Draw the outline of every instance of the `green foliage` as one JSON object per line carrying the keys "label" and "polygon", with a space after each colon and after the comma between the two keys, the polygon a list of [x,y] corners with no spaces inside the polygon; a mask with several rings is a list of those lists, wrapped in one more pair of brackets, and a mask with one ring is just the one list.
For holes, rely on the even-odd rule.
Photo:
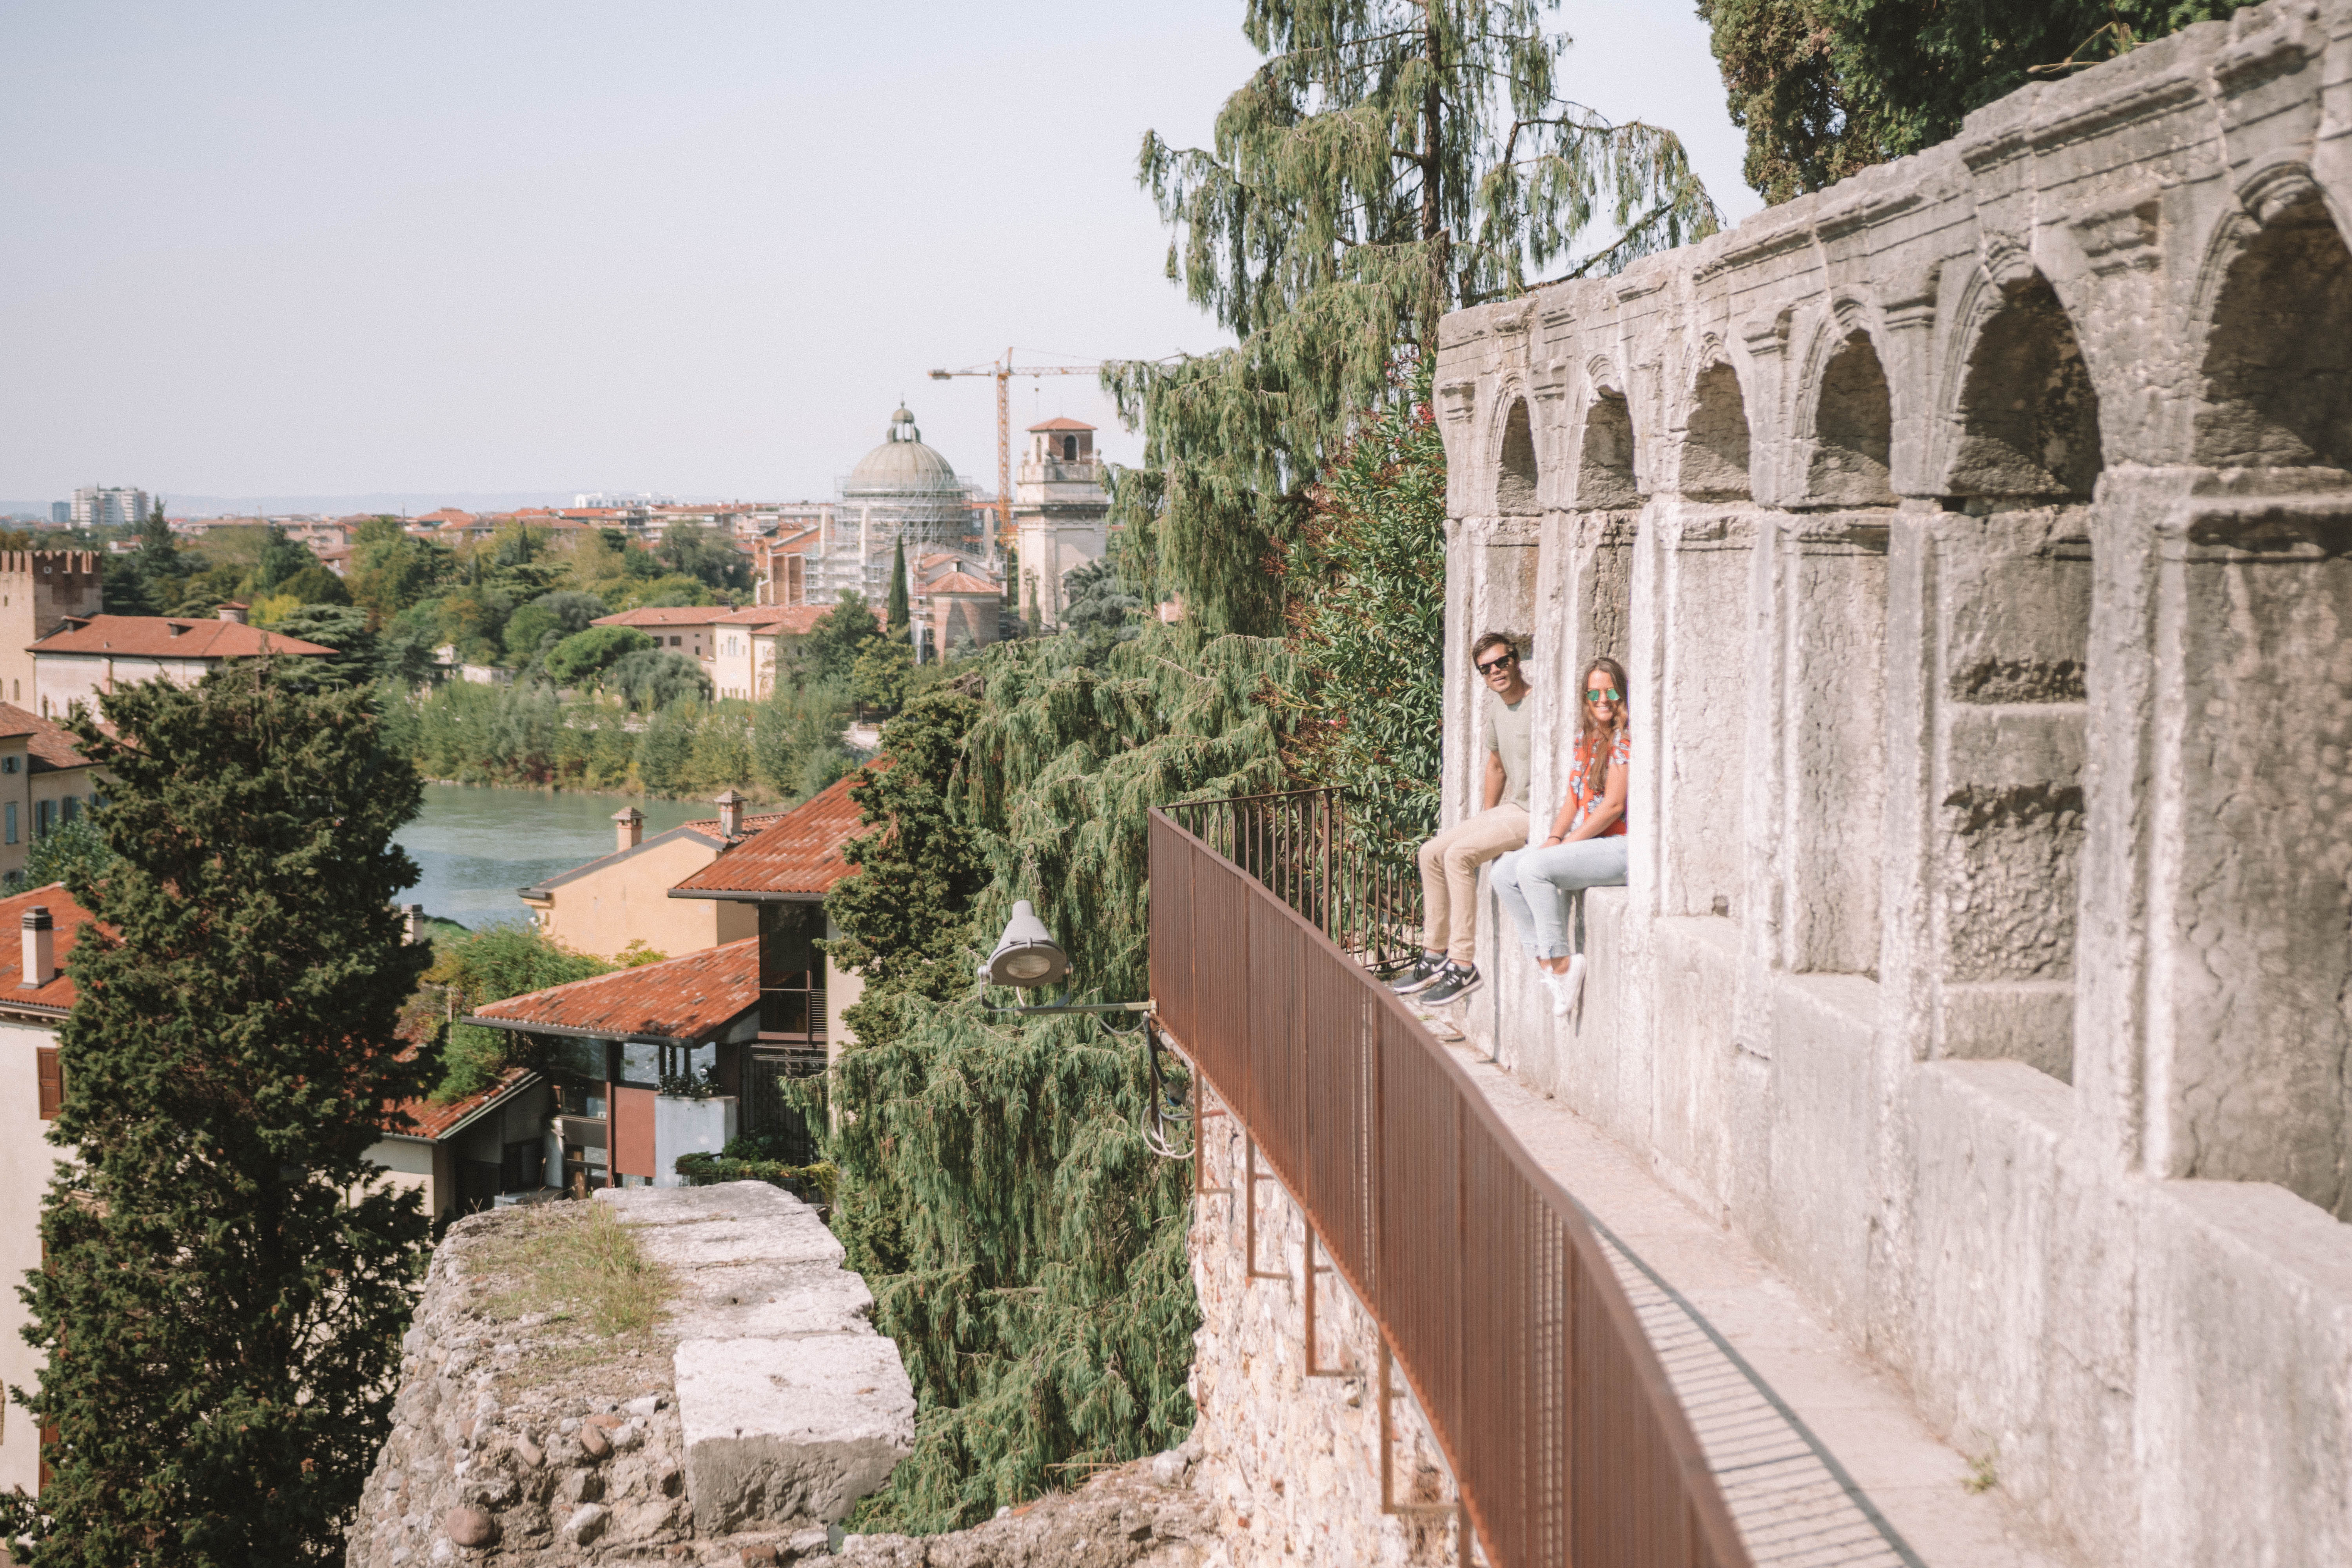
{"label": "green foliage", "polygon": [[436,587],[453,579],[456,568],[453,553],[438,543],[407,536],[398,518],[378,517],[360,525],[353,534],[352,555],[346,584],[352,602],[367,608],[380,625],[433,595]]}
{"label": "green foliage", "polygon": [[877,1321],[905,1351],[920,1404],[916,1451],[865,1510],[865,1523],[928,1531],[969,1523],[1061,1483],[1091,1464],[1139,1457],[1180,1439],[1193,1415],[1185,1388],[1197,1316],[1183,1251],[1190,1168],[1151,1156],[1139,1131],[1147,1078],[1137,1044],[1083,1018],[1007,1023],[977,1005],[971,969],[1015,898],[1029,898],[1070,949],[1082,992],[1121,999],[1144,994],[1146,805],[1268,787],[1279,778],[1277,716],[1259,697],[1270,680],[1296,679],[1278,645],[1155,625],[1133,641],[1102,649],[1066,637],[996,646],[978,659],[985,688],[978,700],[944,687],[920,695],[884,731],[889,766],[871,772],[854,792],[870,830],[849,851],[859,870],[831,894],[827,911],[845,934],[830,950],[867,982],[850,1019],[859,1042],[833,1070],[828,1092],[841,1115],[827,1151],[841,1174],[834,1226],[877,1295]]}
{"label": "green foliage", "polygon": [[377,710],[362,690],[291,690],[260,661],[236,661],[185,691],[159,681],[118,688],[106,703],[110,733],[84,715],[71,721],[79,748],[112,778],[96,822],[120,859],[68,885],[99,922],[82,928],[68,963],[78,998],[58,1036],[67,1093],[49,1138],[79,1156],[56,1167],[40,1218],[48,1267],[26,1274],[26,1340],[46,1356],[38,1392],[12,1391],[57,1436],[45,1451],[56,1472],[36,1504],[19,1493],[0,1503],[0,1531],[19,1540],[15,1559],[48,1568],[327,1563],[342,1557],[344,1529],[383,1438],[427,1226],[415,1195],[374,1186],[382,1105],[417,1091],[417,1066],[401,1059],[394,1026],[427,956],[405,943],[390,900],[417,874],[391,835],[419,808],[419,783],[405,759],[383,748]]}
{"label": "green foliage", "polygon": [[1116,561],[1108,559],[1087,563],[1070,572],[1064,580],[1066,601],[1060,620],[1065,629],[1076,635],[1103,637],[1128,641],[1139,634],[1148,606],[1122,578]]}
{"label": "green foliage", "polygon": [[839,681],[812,681],[796,688],[783,684],[754,708],[751,735],[753,773],[768,790],[785,797],[813,795],[846,772],[852,763],[839,736],[850,719],[851,700],[847,688]]}
{"label": "green foliage", "polygon": [[[690,767],[700,714],[697,704],[681,702],[655,712],[646,723],[637,747],[637,770],[646,790],[664,795],[683,794],[692,777]],[[664,655],[655,657],[677,658],[683,656]]]}
{"label": "green foliage", "polygon": [[623,655],[605,670],[599,682],[603,689],[641,712],[665,709],[681,700],[708,699],[713,691],[712,682],[698,660],[688,655],[665,649],[647,649]]}
{"label": "green foliage", "polygon": [[[423,978],[454,991],[460,1014],[486,1004],[609,972],[617,965],[561,947],[527,922],[501,923],[436,942],[434,964]],[[432,1097],[445,1104],[488,1087],[528,1048],[521,1036],[459,1022],[452,1026],[442,1054],[442,1072]]]}
{"label": "green foliage", "polygon": [[549,648],[561,642],[565,635],[558,616],[534,601],[516,610],[506,623],[501,637],[508,661],[517,667],[528,666],[541,651],[543,647]]}
{"label": "green foliage", "polygon": [[1439,803],[1444,647],[1444,452],[1428,401],[1430,379],[1423,374],[1408,402],[1388,404],[1370,418],[1311,494],[1309,516],[1299,540],[1286,553],[1291,647],[1297,658],[1297,683],[1283,688],[1282,701],[1293,719],[1289,760],[1298,779],[1347,791],[1351,816],[1400,853],[1435,830]]}
{"label": "green foliage", "polygon": [[352,599],[343,581],[324,566],[313,564],[303,568],[286,579],[278,588],[278,593],[292,595],[304,605],[350,605]]}
{"label": "green foliage", "polygon": [[895,641],[906,638],[910,621],[910,607],[904,539],[903,535],[896,541],[885,618],[887,631]]}
{"label": "green foliage", "polygon": [[870,642],[887,636],[859,592],[844,589],[836,605],[817,620],[802,644],[803,657],[810,677],[819,679],[849,679],[858,656]]}
{"label": "green foliage", "polygon": [[1957,133],[1966,114],[2028,83],[2034,68],[2107,58],[2125,39],[2144,42],[2201,21],[2226,16],[2250,0],[1975,0],[1969,4],[1923,7],[1907,0],[1698,0],[1728,94],[1731,119],[1748,132],[1745,180],[1771,204],[1824,186],[1870,165],[1917,151]]}
{"label": "green foliage", "polygon": [[[750,562],[724,531],[697,523],[676,521],[665,525],[663,537],[653,552],[653,557],[675,575],[688,578],[710,589],[739,590],[750,587]],[[689,602],[710,603],[709,598]]]}
{"label": "green foliage", "polygon": [[1248,0],[1244,31],[1266,60],[1221,110],[1209,149],[1178,149],[1148,133],[1139,172],[1173,232],[1167,273],[1239,340],[1230,351],[1107,366],[1103,383],[1144,436],[1144,474],[1118,476],[1112,519],[1128,533],[1137,581],[1155,598],[1181,594],[1191,616],[1213,631],[1272,632],[1280,623],[1279,580],[1267,567],[1305,516],[1301,489],[1336,454],[1356,413],[1386,401],[1401,358],[1434,359],[1437,320],[1446,309],[1518,292],[1530,274],[1579,253],[1597,221],[1614,234],[1574,269],[1599,272],[1715,231],[1718,217],[1672,132],[1642,123],[1612,125],[1567,99],[1557,73],[1569,40],[1540,28],[1548,0]]}
{"label": "green foliage", "polygon": [[58,882],[94,880],[104,876],[117,858],[90,816],[81,813],[59,824],[32,845],[21,875],[23,886],[37,888]]}
{"label": "green foliage", "polygon": [[887,637],[869,640],[856,659],[852,669],[851,689],[858,701],[884,712],[894,711],[904,704],[916,668],[912,648],[904,638],[904,626],[899,637]]}
{"label": "green foliage", "polygon": [[283,677],[299,681],[357,684],[375,679],[381,665],[378,639],[368,628],[365,611],[338,603],[305,605],[279,619],[274,629],[285,636],[338,650],[333,658],[314,656],[282,661],[278,668]]}
{"label": "green foliage", "polygon": [[566,637],[546,654],[544,665],[550,677],[563,686],[583,686],[596,680],[612,665],[626,655],[653,649],[656,645],[652,636],[629,626],[592,626]]}

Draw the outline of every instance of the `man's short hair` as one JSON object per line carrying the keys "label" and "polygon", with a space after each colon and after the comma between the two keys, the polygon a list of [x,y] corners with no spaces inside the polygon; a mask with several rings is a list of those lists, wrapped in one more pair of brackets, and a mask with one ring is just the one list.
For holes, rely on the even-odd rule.
{"label": "man's short hair", "polygon": [[1503,647],[1509,649],[1514,658],[1519,658],[1519,650],[1515,639],[1507,634],[1496,631],[1489,631],[1481,635],[1473,645],[1472,660],[1475,667],[1489,648]]}

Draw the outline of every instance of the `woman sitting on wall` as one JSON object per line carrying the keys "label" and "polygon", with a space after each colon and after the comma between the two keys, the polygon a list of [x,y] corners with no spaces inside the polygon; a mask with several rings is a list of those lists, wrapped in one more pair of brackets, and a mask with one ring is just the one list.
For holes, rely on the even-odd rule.
{"label": "woman sitting on wall", "polygon": [[1593,660],[1582,684],[1581,721],[1563,802],[1543,843],[1501,856],[1492,874],[1493,885],[1518,931],[1522,947],[1536,962],[1557,1016],[1565,1016],[1574,1005],[1583,980],[1585,955],[1570,951],[1570,899],[1593,886],[1623,886],[1627,874],[1626,814],[1630,741],[1625,674],[1618,662],[1606,658]]}

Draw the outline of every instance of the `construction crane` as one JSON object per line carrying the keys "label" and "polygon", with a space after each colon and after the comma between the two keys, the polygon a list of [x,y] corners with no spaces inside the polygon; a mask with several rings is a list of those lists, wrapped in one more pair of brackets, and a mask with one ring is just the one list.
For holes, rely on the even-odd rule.
{"label": "construction crane", "polygon": [[1000,547],[1008,547],[1012,544],[1009,380],[1014,376],[1040,376],[1056,374],[1098,374],[1100,364],[1061,366],[1014,366],[1013,348],[1008,347],[1003,361],[956,370],[934,369],[929,373],[930,378],[943,381],[960,377],[992,377],[996,383],[999,474]]}

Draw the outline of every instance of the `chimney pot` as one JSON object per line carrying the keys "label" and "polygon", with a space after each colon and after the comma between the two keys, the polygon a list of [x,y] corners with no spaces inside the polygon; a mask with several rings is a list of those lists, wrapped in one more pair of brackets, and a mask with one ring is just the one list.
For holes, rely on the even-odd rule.
{"label": "chimney pot", "polygon": [[616,851],[626,851],[638,847],[642,840],[644,814],[633,805],[615,813],[613,818],[616,825]]}
{"label": "chimney pot", "polygon": [[57,973],[54,954],[54,924],[50,911],[47,906],[31,906],[22,916],[22,973],[19,988],[37,988],[48,983]]}
{"label": "chimney pot", "polygon": [[714,797],[714,804],[719,807],[719,821],[722,837],[731,840],[740,836],[742,827],[744,796],[731,788]]}

